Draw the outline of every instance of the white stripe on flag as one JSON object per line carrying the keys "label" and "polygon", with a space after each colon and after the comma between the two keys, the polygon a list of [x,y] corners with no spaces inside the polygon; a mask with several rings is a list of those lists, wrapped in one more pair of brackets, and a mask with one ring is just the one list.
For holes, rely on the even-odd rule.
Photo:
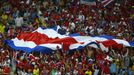
{"label": "white stripe on flag", "polygon": [[53,50],[57,50],[57,48],[58,46],[60,50],[62,48],[62,44],[49,43],[45,44],[36,45],[33,41],[29,41],[19,40],[16,38],[11,40],[13,41],[13,42],[16,47],[22,47],[35,48],[36,46],[40,46],[49,48]]}
{"label": "white stripe on flag", "polygon": [[105,6],[106,6],[114,0],[105,0],[101,2],[105,8]]}
{"label": "white stripe on flag", "polygon": [[47,35],[49,38],[58,38],[56,37],[61,38],[70,37],[68,36],[59,34],[59,33],[52,29],[45,29],[43,30],[42,28],[38,28],[38,29],[33,32],[37,32],[36,31],[39,33]]}

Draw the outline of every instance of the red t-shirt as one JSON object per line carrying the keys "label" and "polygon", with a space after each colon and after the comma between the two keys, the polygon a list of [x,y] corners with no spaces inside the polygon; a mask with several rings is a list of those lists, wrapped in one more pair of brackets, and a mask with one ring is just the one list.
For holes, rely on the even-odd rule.
{"label": "red t-shirt", "polygon": [[30,53],[29,58],[34,61],[35,61],[35,56],[31,54]]}
{"label": "red t-shirt", "polygon": [[44,15],[44,17],[48,17],[49,13],[48,15],[48,12],[45,12]]}
{"label": "red t-shirt", "polygon": [[106,74],[110,74],[110,70],[108,66],[105,66],[103,70],[104,73]]}
{"label": "red t-shirt", "polygon": [[3,73],[5,74],[9,74],[10,72],[10,68],[5,66],[3,69]]}
{"label": "red t-shirt", "polygon": [[18,61],[17,67],[22,68],[24,67],[24,65],[22,61]]}
{"label": "red t-shirt", "polygon": [[55,20],[58,21],[60,20],[60,15],[55,15]]}
{"label": "red t-shirt", "polygon": [[69,24],[69,23],[70,22],[66,21],[65,20],[64,24],[68,29]]}
{"label": "red t-shirt", "polygon": [[79,70],[78,73],[80,75],[85,75],[82,70]]}

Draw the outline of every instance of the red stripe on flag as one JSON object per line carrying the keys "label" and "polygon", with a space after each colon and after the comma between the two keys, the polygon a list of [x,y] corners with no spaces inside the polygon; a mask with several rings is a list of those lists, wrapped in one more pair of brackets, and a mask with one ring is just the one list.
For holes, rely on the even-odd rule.
{"label": "red stripe on flag", "polygon": [[116,41],[112,40],[109,40],[101,42],[105,47],[110,47],[110,46],[118,44]]}
{"label": "red stripe on flag", "polygon": [[109,40],[101,42],[105,47],[109,47],[116,48],[120,49],[124,47],[123,46],[122,44],[118,44],[116,41],[112,40]]}
{"label": "red stripe on flag", "polygon": [[47,35],[36,32],[33,33],[22,33],[16,37],[20,40],[24,39],[22,40],[27,41],[31,41],[38,45],[41,44],[51,43],[62,44],[62,42],[64,46],[65,44],[64,48],[65,46],[67,50],[71,43],[72,44],[79,43],[73,38],[72,37],[60,38],[56,37],[58,38],[49,38]]}
{"label": "red stripe on flag", "polygon": [[102,5],[105,7],[106,6],[114,0],[104,0],[103,2],[102,0]]}

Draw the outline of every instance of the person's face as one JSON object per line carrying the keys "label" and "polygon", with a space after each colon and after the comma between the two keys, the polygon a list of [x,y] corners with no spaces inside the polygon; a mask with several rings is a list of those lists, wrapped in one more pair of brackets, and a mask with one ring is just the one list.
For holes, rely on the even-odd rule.
{"label": "person's face", "polygon": [[31,69],[28,69],[29,74],[31,71]]}

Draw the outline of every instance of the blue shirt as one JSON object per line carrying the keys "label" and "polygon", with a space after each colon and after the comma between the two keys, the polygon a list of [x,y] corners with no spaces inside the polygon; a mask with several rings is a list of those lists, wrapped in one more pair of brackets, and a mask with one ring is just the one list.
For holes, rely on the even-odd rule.
{"label": "blue shirt", "polygon": [[112,63],[110,67],[110,72],[112,73],[116,73],[116,64],[114,63]]}

